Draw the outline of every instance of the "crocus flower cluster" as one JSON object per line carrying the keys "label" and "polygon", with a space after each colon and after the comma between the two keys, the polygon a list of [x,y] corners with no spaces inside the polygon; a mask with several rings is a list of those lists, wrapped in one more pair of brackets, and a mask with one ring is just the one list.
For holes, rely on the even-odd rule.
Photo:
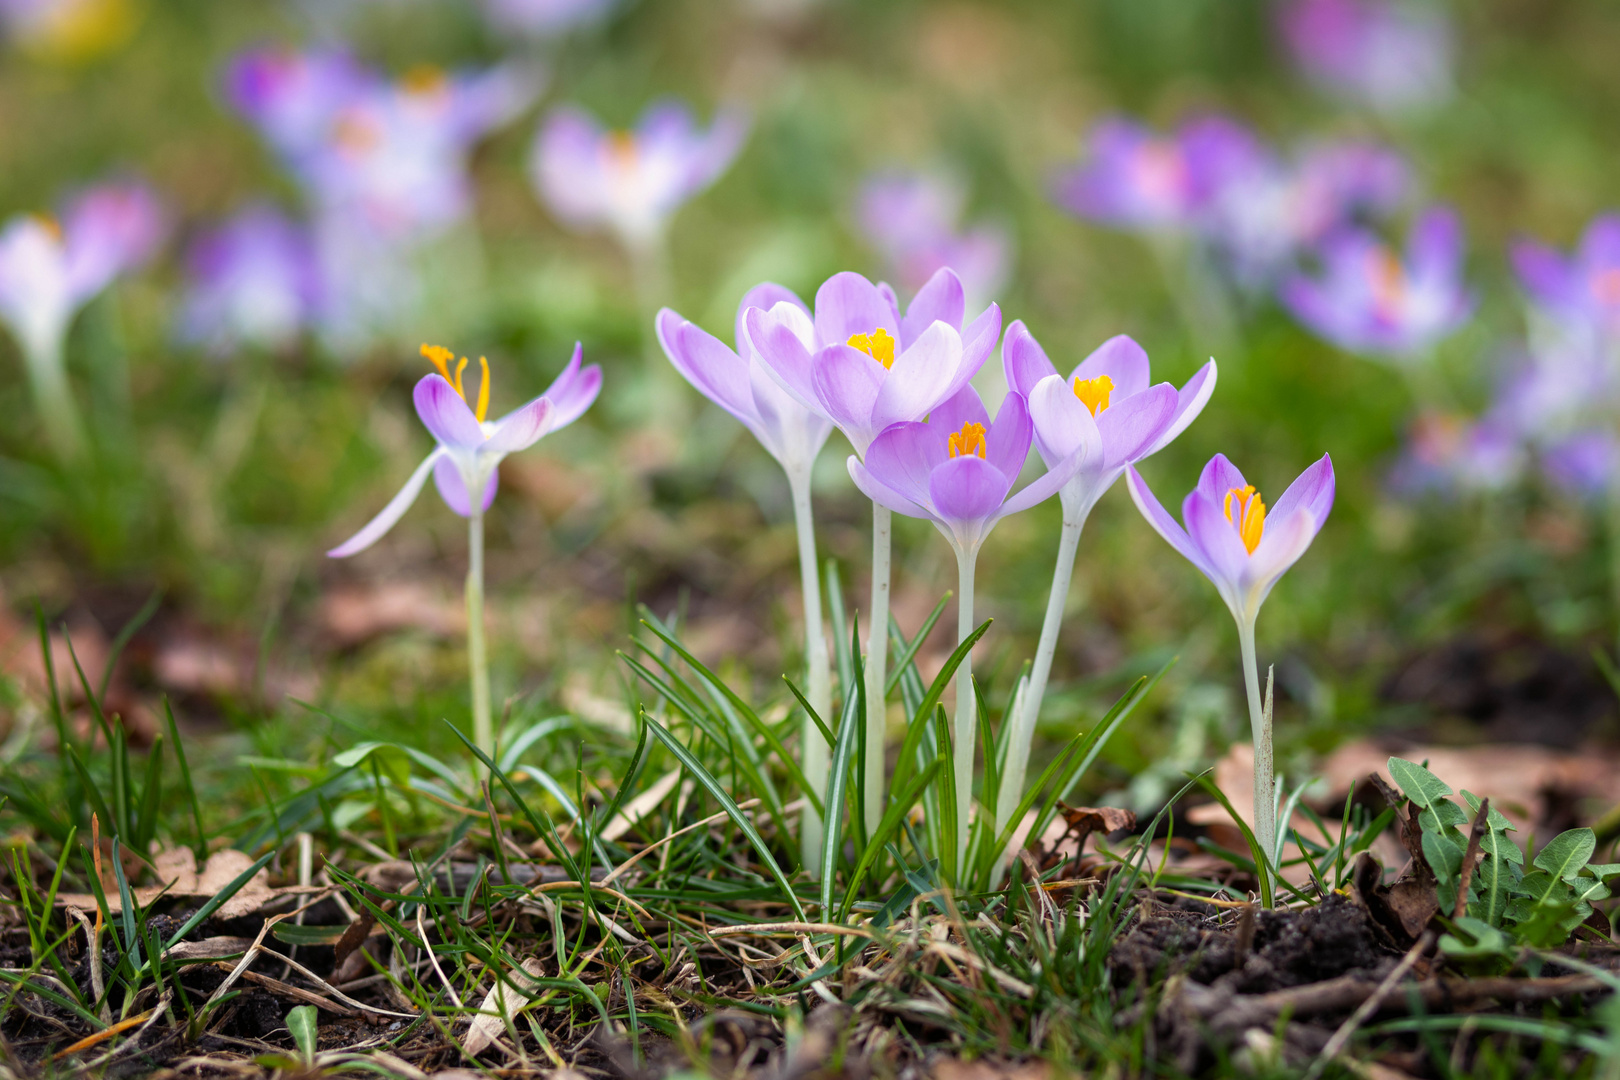
{"label": "crocus flower cluster", "polygon": [[69,327],[77,311],[119,276],[145,263],[156,251],[167,232],[167,218],[155,195],[141,183],[119,181],[90,188],[68,201],[59,219],[26,214],[12,219],[0,233],[0,316],[18,340],[48,433],[59,455],[73,457],[83,449],[83,429],[68,387],[63,354]]}
{"label": "crocus flower cluster", "polygon": [[1403,113],[1432,107],[1444,102],[1453,91],[1450,29],[1438,5],[1396,0],[1288,0],[1278,7],[1280,30],[1296,64],[1310,80],[1336,97],[1386,113]]}
{"label": "crocus flower cluster", "polygon": [[861,190],[857,213],[862,235],[878,250],[898,284],[909,292],[919,289],[941,268],[950,267],[961,280],[971,308],[998,295],[1009,269],[1010,239],[1005,229],[983,224],[964,229],[960,226],[965,196],[961,186],[945,175],[932,172],[893,170],[871,176]]}
{"label": "crocus flower cluster", "polygon": [[[424,67],[389,80],[337,48],[320,48],[302,52],[262,48],[239,55],[225,74],[225,96],[234,108],[255,125],[302,186],[312,221],[297,240],[253,210],[218,234],[203,238],[191,259],[194,293],[187,310],[239,311],[255,304],[254,291],[265,289],[267,274],[282,278],[281,295],[302,294],[300,303],[280,306],[275,337],[288,335],[287,315],[315,324],[329,345],[342,352],[361,347],[411,307],[420,290],[410,264],[417,250],[466,216],[470,203],[467,160],[473,146],[487,133],[512,119],[535,98],[540,85],[532,70],[512,65],[456,74]],[[263,341],[263,327],[237,325],[234,319],[199,315],[216,347]],[[303,251],[314,251],[314,272],[300,266]]]}

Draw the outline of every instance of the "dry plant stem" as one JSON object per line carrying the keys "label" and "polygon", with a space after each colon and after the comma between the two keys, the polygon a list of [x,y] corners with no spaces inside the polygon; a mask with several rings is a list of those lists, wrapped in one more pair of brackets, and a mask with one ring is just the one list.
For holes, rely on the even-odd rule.
{"label": "dry plant stem", "polygon": [[873,502],[873,535],[872,588],[865,674],[866,720],[866,744],[864,756],[864,820],[868,837],[876,831],[886,805],[885,793],[886,673],[890,591],[891,510]]}
{"label": "dry plant stem", "polygon": [[[824,635],[811,495],[811,468],[807,466],[788,470],[797,528],[805,629],[807,699],[824,724],[830,720],[831,696],[829,659]],[[803,724],[801,743],[801,766],[807,782],[818,801],[825,797],[830,750],[819,728],[806,713]],[[801,816],[801,858],[806,869],[820,866],[823,831],[822,817],[807,800]]]}
{"label": "dry plant stem", "polygon": [[473,499],[473,511],[469,518],[469,564],[465,591],[467,622],[467,640],[473,710],[475,745],[493,758],[495,749],[492,720],[484,622],[484,521],[480,491]]}
{"label": "dry plant stem", "polygon": [[[1005,831],[1022,796],[1032,741],[1062,624],[1078,546],[1085,519],[1084,515],[1073,518],[1065,513],[1053,581],[1041,633],[1030,676],[1010,731],[997,801],[995,835],[999,836]],[[1005,862],[1001,860],[997,868],[998,881]]]}
{"label": "dry plant stem", "polygon": [[86,448],[85,429],[72,394],[60,345],[27,348],[23,350],[32,390],[49,441],[60,463],[69,463],[82,457]]}
{"label": "dry plant stem", "polygon": [[[953,746],[957,819],[957,864],[964,876],[968,841],[975,740],[976,699],[972,677],[971,649],[964,657],[955,674],[955,691],[956,695]],[[974,585],[977,551],[977,547],[957,550],[959,576],[958,637],[959,644],[972,634],[974,627]]]}
{"label": "dry plant stem", "polygon": [[[1274,769],[1271,720],[1262,703],[1254,639],[1254,622],[1252,618],[1239,622],[1240,645],[1246,694],[1248,701],[1254,750],[1254,834],[1267,860],[1274,858],[1276,847],[1276,810],[1274,794]],[[1258,868],[1260,873],[1268,873],[1267,868]]]}

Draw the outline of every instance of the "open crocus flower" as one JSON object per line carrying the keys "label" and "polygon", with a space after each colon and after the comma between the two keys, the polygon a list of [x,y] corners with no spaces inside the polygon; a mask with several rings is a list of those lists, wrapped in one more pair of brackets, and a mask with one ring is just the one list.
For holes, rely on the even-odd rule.
{"label": "open crocus flower", "polygon": [[872,176],[861,189],[858,212],[862,232],[883,255],[901,287],[909,291],[919,290],[938,270],[948,267],[961,279],[969,307],[988,302],[1002,289],[1008,269],[1010,240],[1005,230],[993,225],[980,225],[964,230],[959,227],[965,198],[961,186],[946,176],[927,172],[889,171]]}
{"label": "open crocus flower", "polygon": [[743,318],[750,344],[775,378],[798,402],[835,423],[863,457],[878,434],[893,424],[920,420],[959,391],[975,375],[1000,336],[1000,309],[993,303],[964,328],[965,300],[962,284],[953,271],[942,268],[917,294],[902,316],[892,290],[849,271],[830,277],[818,290],[813,316],[794,303],[778,302],[768,309],[752,308]]}
{"label": "open crocus flower", "polygon": [[1127,468],[1128,487],[1139,510],[1161,536],[1211,580],[1239,623],[1251,624],[1275,583],[1305,552],[1325,522],[1334,500],[1335,482],[1330,458],[1326,455],[1301,474],[1268,511],[1262,497],[1225,456],[1217,454],[1206,466],[1196,487],[1183,503],[1184,529],[1163,508],[1134,467]]}
{"label": "open crocus flower", "polygon": [[1216,455],[1206,466],[1196,487],[1183,503],[1184,528],[1165,511],[1134,467],[1127,468],[1128,486],[1134,502],[1152,527],[1215,585],[1237,623],[1254,748],[1255,835],[1270,866],[1275,867],[1280,854],[1277,841],[1271,717],[1262,704],[1254,636],[1257,613],[1278,579],[1303,555],[1327,519],[1336,493],[1334,475],[1328,455],[1308,467],[1281,496],[1269,513],[1260,494],[1223,455]]}
{"label": "open crocus flower", "polygon": [[581,229],[608,227],[633,251],[658,245],[673,213],[687,200],[710,186],[724,173],[740,150],[748,129],[747,117],[737,109],[721,109],[707,131],[698,128],[689,109],[679,102],[664,102],[649,108],[634,131],[607,131],[581,109],[567,106],[552,111],[535,139],[530,172],[537,192],[562,222]]}
{"label": "open crocus flower", "polygon": [[[582,347],[577,345],[568,367],[543,394],[496,421],[486,420],[490,391],[488,363],[480,358],[483,374],[475,402],[468,402],[463,377],[469,361],[463,357],[452,371],[453,354],[442,346],[422,346],[422,355],[434,363],[439,372],[422,377],[412,393],[418,416],[438,443],[383,511],[347,541],[326,553],[333,558],[345,558],[366,549],[387,533],[417,499],[430,471],[442,498],[454,512],[464,517],[480,516],[492,503],[498,484],[498,464],[507,454],[528,448],[544,436],[573,422],[592,404],[601,388],[601,371],[597,365],[581,368]],[[469,493],[480,493],[475,504]]]}
{"label": "open crocus flower", "polygon": [[1331,93],[1390,114],[1433,106],[1443,102],[1452,92],[1450,28],[1436,6],[1378,0],[1292,0],[1279,8],[1282,33],[1303,74]]}
{"label": "open crocus flower", "polygon": [[1114,227],[1145,232],[1173,232],[1193,228],[1226,174],[1258,152],[1254,136],[1239,124],[1218,116],[1189,121],[1172,136],[1162,136],[1137,123],[1117,118],[1101,122],[1090,134],[1085,159],[1058,176],[1055,191],[1056,202],[1076,215]]}
{"label": "open crocus flower", "polygon": [[190,284],[180,331],[186,340],[202,343],[215,353],[226,353],[243,344],[277,351],[290,346],[313,320],[322,305],[323,285],[314,242],[305,229],[269,206],[251,206],[195,242],[188,253]]}
{"label": "open crocus flower", "polygon": [[1322,337],[1347,351],[1411,363],[1425,357],[1438,342],[1458,329],[1469,318],[1475,301],[1462,280],[1463,236],[1455,214],[1444,208],[1426,211],[1413,226],[1404,260],[1378,237],[1359,229],[1345,230],[1329,238],[1322,247],[1323,274],[1318,278],[1297,274],[1282,284],[1281,299],[1297,318]]}
{"label": "open crocus flower", "polygon": [[1522,286],[1538,309],[1577,333],[1596,333],[1620,340],[1620,214],[1605,214],[1591,221],[1574,252],[1568,257],[1545,245],[1529,240],[1518,242],[1512,250],[1513,265]]}

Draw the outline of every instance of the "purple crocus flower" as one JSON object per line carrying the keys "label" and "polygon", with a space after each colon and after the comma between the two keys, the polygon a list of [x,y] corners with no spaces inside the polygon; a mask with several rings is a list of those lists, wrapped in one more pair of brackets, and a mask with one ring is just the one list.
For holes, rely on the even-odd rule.
{"label": "purple crocus flower", "polygon": [[919,289],[939,270],[948,266],[962,281],[969,308],[987,302],[1001,290],[1008,269],[1010,240],[1004,229],[985,224],[962,231],[959,227],[965,197],[960,186],[939,174],[891,170],[871,177],[861,191],[858,216],[862,232],[883,255],[900,286],[909,292]]}
{"label": "purple crocus flower", "polygon": [[1558,488],[1575,497],[1592,500],[1600,499],[1610,492],[1620,461],[1620,443],[1611,431],[1601,428],[1580,430],[1551,443],[1542,450],[1542,466],[1549,480]]}
{"label": "purple crocus flower", "polygon": [[1329,92],[1384,112],[1396,113],[1433,106],[1443,102],[1452,92],[1450,29],[1435,5],[1379,0],[1291,0],[1280,9],[1281,30],[1296,62],[1306,76]]}
{"label": "purple crocus flower", "polygon": [[739,305],[735,325],[736,351],[667,307],[655,319],[658,338],[674,367],[701,393],[741,422],[789,473],[807,472],[832,430],[832,421],[795,399],[775,381],[748,342],[744,318],[751,309],[771,310],[781,303],[798,310],[801,317],[788,325],[807,334],[800,341],[806,349],[813,348],[813,325],[809,310],[795,294],[782,286],[766,283],[749,290]]}
{"label": "purple crocus flower", "polygon": [[1195,489],[1183,500],[1184,529],[1163,508],[1134,467],[1127,467],[1127,484],[1138,509],[1159,534],[1212,582],[1240,625],[1251,625],[1274,584],[1306,551],[1326,520],[1334,501],[1335,483],[1330,457],[1325,455],[1301,474],[1269,511],[1257,491],[1225,456],[1217,454],[1206,466]]}
{"label": "purple crocus flower", "polygon": [[1550,317],[1578,333],[1594,333],[1620,339],[1620,214],[1605,214],[1591,221],[1575,251],[1568,257],[1545,245],[1527,240],[1515,244],[1511,257],[1518,279],[1534,304]]}
{"label": "purple crocus flower", "polygon": [[1477,419],[1430,410],[1420,414],[1411,425],[1406,448],[1390,472],[1390,487],[1397,493],[1411,497],[1439,493],[1498,491],[1511,485],[1522,473],[1525,454],[1520,438],[1502,416],[1490,415]]}
{"label": "purple crocus flower", "polygon": [[943,268],[923,287],[902,316],[893,290],[849,271],[832,276],[818,289],[813,316],[794,303],[778,302],[768,310],[755,307],[743,317],[750,344],[781,386],[802,405],[837,424],[862,457],[878,434],[895,423],[920,420],[958,392],[975,375],[1000,336],[1001,310],[993,303],[964,328],[965,300],[961,282],[953,272]]}
{"label": "purple crocus flower", "polygon": [[558,37],[574,29],[601,20],[616,4],[618,0],[485,0],[484,6],[491,23],[499,29],[513,31],[538,38]]}
{"label": "purple crocus flower", "polygon": [[1413,226],[1404,260],[1377,237],[1361,229],[1346,229],[1327,239],[1321,247],[1322,275],[1316,279],[1299,273],[1283,283],[1280,296],[1296,317],[1321,336],[1347,351],[1408,362],[1422,358],[1442,339],[1458,329],[1470,316],[1475,300],[1462,282],[1463,237],[1457,218],[1449,209],[1437,208],[1423,213]]}
{"label": "purple crocus flower", "polygon": [[224,72],[223,91],[228,103],[256,126],[269,144],[297,168],[328,140],[336,117],[349,103],[382,90],[385,84],[380,75],[359,63],[344,49],[324,47],[300,52],[288,49],[262,48],[249,50],[235,57]]}
{"label": "purple crocus flower", "polygon": [[1066,377],[1061,376],[1021,319],[1009,325],[1001,353],[1009,388],[1027,398],[1034,425],[1036,447],[1049,468],[1072,456],[1082,445],[1095,445],[1098,451],[1062,488],[1066,517],[1082,523],[1094,505],[1127,468],[1166,446],[1197,417],[1213,393],[1218,370],[1211,359],[1178,391],[1169,383],[1150,384],[1149,358],[1140,345],[1126,335],[1115,336],[1097,348]]}
{"label": "purple crocus flower", "polygon": [[[601,372],[597,364],[581,368],[582,346],[577,344],[569,365],[544,393],[498,420],[486,420],[490,387],[487,360],[480,360],[484,372],[475,404],[468,402],[462,376],[469,363],[464,357],[452,372],[453,353],[443,347],[423,345],[421,354],[435,364],[439,372],[422,377],[412,394],[418,415],[435,439],[437,444],[385,508],[349,540],[326,553],[333,558],[348,557],[368,548],[390,530],[416,500],[430,471],[441,496],[452,511],[467,518],[490,507],[498,486],[498,465],[505,456],[531,446],[544,436],[573,422],[592,404],[601,388]],[[481,492],[475,510],[470,492]]]}
{"label": "purple crocus flower", "polygon": [[901,422],[888,427],[871,444],[863,460],[851,455],[847,466],[857,486],[872,500],[899,514],[932,521],[958,552],[975,553],[1002,517],[1027,509],[1056,494],[1082,464],[1100,450],[1096,439],[1078,444],[1070,455],[1017,493],[1011,492],[1028,456],[1034,432],[1027,403],[1019,393],[1009,392],[993,422],[977,392],[969,384],[932,410],[927,422]]}
{"label": "purple crocus flower", "polygon": [[559,219],[574,228],[610,228],[632,251],[658,244],[671,217],[682,204],[717,181],[738,154],[748,130],[748,120],[739,109],[722,109],[706,132],[698,128],[689,109],[679,102],[664,102],[647,109],[634,131],[607,131],[584,111],[568,105],[554,110],[540,128],[531,157],[531,174],[535,189]]}
{"label": "purple crocus flower", "polygon": [[194,242],[188,254],[188,268],[191,281],[182,319],[181,336],[221,354],[244,345],[272,350],[286,349],[313,320],[323,304],[323,283],[314,242],[306,230],[272,207],[255,204]]}
{"label": "purple crocus flower", "polygon": [[1192,229],[1227,176],[1248,165],[1261,152],[1252,134],[1239,124],[1221,117],[1204,117],[1185,124],[1172,136],[1162,136],[1133,121],[1115,118],[1101,122],[1090,133],[1083,162],[1062,172],[1056,182],[1055,197],[1059,205],[1081,217],[1118,228],[1147,232],[1174,232]]}

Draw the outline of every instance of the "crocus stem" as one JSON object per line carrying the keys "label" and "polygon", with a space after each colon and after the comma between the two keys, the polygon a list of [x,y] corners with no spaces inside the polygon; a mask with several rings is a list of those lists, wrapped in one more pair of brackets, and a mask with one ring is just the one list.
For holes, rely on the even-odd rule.
{"label": "crocus stem", "polygon": [[997,800],[996,837],[1005,832],[1022,797],[1031,745],[1058,640],[1066,606],[1078,544],[1086,516],[1065,513],[1052,585],[1038,646],[1029,679],[1009,733]]}
{"label": "crocus stem", "polygon": [[475,507],[469,519],[469,565],[465,591],[467,620],[467,641],[474,720],[475,744],[493,758],[495,748],[492,721],[483,611],[484,518],[482,508]]}
{"label": "crocus stem", "polygon": [[654,329],[658,310],[673,300],[668,247],[665,235],[659,233],[628,245],[640,322],[645,369],[645,386],[649,415],[672,421],[680,420],[671,410],[678,409],[685,400],[684,395],[674,392],[675,382],[672,368],[665,358]]}
{"label": "crocus stem", "polygon": [[873,502],[873,519],[872,587],[865,668],[866,740],[864,759],[864,803],[863,814],[867,836],[875,834],[885,807],[886,670],[890,590],[891,510]]}
{"label": "crocus stem", "polygon": [[1267,860],[1274,858],[1276,830],[1274,791],[1274,767],[1271,724],[1262,704],[1254,639],[1254,623],[1252,619],[1239,622],[1240,644],[1245,685],[1249,708],[1254,751],[1254,834]]}
{"label": "crocus stem", "polygon": [[[830,709],[831,695],[829,658],[824,636],[812,508],[810,467],[788,470],[797,528],[803,599],[807,672],[806,694],[811,707],[824,723],[831,724]],[[825,798],[829,761],[829,747],[819,728],[807,713],[804,719],[801,743],[801,765],[807,784],[818,800]],[[813,871],[820,866],[823,829],[822,817],[807,801],[801,817],[801,851],[803,866]]]}
{"label": "crocus stem", "polygon": [[[975,723],[975,694],[972,677],[971,650],[963,658],[955,674],[956,703],[953,736],[953,759],[957,824],[957,864],[965,878],[976,728]],[[974,631],[974,583],[977,547],[957,549],[959,577],[958,615],[958,644],[967,639]]]}
{"label": "crocus stem", "polygon": [[63,462],[75,461],[83,455],[86,444],[85,430],[68,381],[60,343],[25,350],[26,365],[37,406],[49,441],[59,460]]}

